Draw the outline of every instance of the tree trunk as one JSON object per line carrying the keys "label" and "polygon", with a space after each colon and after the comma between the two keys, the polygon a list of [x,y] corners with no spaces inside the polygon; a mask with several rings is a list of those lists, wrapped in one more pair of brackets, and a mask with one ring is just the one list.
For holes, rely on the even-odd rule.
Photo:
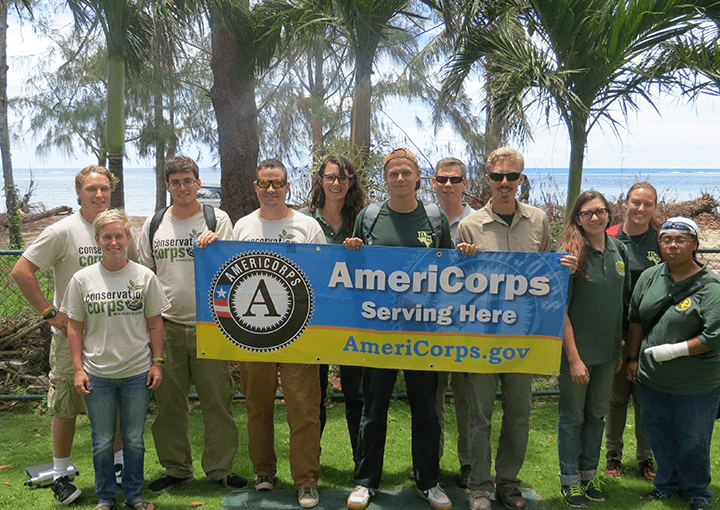
{"label": "tree trunk", "polygon": [[[356,54],[355,81],[355,90],[354,99],[351,116],[351,140],[360,148],[365,161],[369,158],[371,139],[371,108],[372,86],[371,78],[372,72],[372,55]],[[361,167],[363,162],[354,161],[357,167]]]}
{"label": "tree trunk", "polygon": [[570,218],[569,216],[577,198],[581,191],[582,181],[582,175],[584,159],[584,153],[587,142],[587,133],[586,129],[587,119],[587,115],[572,115],[569,124],[569,128],[571,147],[571,152],[569,172],[568,189],[565,217],[565,223],[567,224]]}
{"label": "tree trunk", "polygon": [[[155,163],[156,185],[156,202],[155,211],[162,209],[166,206],[166,191],[164,169],[166,158],[166,145],[164,136],[160,135],[156,140],[155,145]],[[154,99],[153,103],[154,111],[154,122],[157,133],[164,133],[166,128],[164,120],[163,109],[163,96],[162,91],[156,89],[154,93]]]}
{"label": "tree trunk", "polygon": [[233,222],[258,208],[259,203],[252,184],[255,179],[259,145],[257,122],[257,110],[255,100],[255,78],[252,72],[240,72],[240,67],[237,62],[240,49],[231,30],[221,23],[221,16],[211,14],[212,46],[213,54],[211,64],[214,80],[210,93],[218,125],[218,140],[221,169],[221,188],[222,192],[221,209],[227,212]]}
{"label": "tree trunk", "polygon": [[123,150],[124,152],[124,98],[125,76],[125,62],[123,56],[108,54],[108,81],[107,85],[108,97],[106,127],[108,151],[108,168],[118,181],[117,186],[111,197],[111,208],[124,208]]}
{"label": "tree trunk", "polygon": [[20,222],[20,215],[17,205],[17,191],[15,187],[11,161],[9,127],[8,123],[7,72],[7,4],[5,0],[0,0],[0,148],[3,170],[6,205],[9,221],[9,249],[21,249],[23,244]]}

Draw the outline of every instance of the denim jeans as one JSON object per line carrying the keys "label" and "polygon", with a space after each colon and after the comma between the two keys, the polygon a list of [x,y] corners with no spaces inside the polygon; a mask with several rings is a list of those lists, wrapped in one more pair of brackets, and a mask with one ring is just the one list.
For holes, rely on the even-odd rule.
{"label": "denim jeans", "polygon": [[577,384],[572,381],[567,365],[563,363],[559,379],[559,392],[558,449],[560,469],[560,481],[562,485],[577,485],[582,481],[588,481],[595,478],[600,454],[605,423],[604,419],[609,410],[614,372],[616,364],[614,361],[604,364],[587,366],[590,378],[588,385]]}
{"label": "denim jeans", "polygon": [[681,496],[688,499],[712,499],[713,492],[708,489],[711,479],[710,456],[710,447],[714,425],[720,403],[720,389],[708,395],[692,396],[676,395],[660,392],[645,386],[641,386],[643,406],[643,418],[658,465],[657,473],[654,482],[656,488],[664,494]]}
{"label": "denim jeans", "polygon": [[147,387],[147,372],[135,376],[117,379],[98,377],[88,374],[91,390],[85,399],[92,430],[92,454],[95,473],[95,488],[99,503],[115,504],[117,491],[114,468],[114,458],[113,445],[117,415],[119,410],[124,463],[122,485],[125,501],[130,503],[143,498],[141,492],[144,482],[144,431],[150,392]]}
{"label": "denim jeans", "polygon": [[[439,470],[439,451],[440,427],[436,411],[435,398],[438,381],[437,372],[423,371],[403,370],[411,412],[412,442],[412,456],[416,485],[421,490],[427,490],[438,484]],[[398,370],[394,369],[364,368],[363,373],[363,391],[365,399],[360,427],[359,442],[360,457],[355,470],[356,483],[365,487],[378,488],[382,474],[384,450],[386,441],[389,404]]]}

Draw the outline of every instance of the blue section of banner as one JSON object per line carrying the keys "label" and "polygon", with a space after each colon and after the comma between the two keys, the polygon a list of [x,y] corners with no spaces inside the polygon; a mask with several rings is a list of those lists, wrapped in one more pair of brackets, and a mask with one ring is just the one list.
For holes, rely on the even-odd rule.
{"label": "blue section of banner", "polygon": [[213,305],[217,314],[231,314],[233,303],[227,301],[234,285],[217,285],[213,296],[210,290],[216,277],[235,257],[248,252],[276,253],[292,261],[304,274],[311,288],[313,309],[307,326],[321,327],[326,326],[392,332],[422,332],[473,335],[535,335],[561,338],[566,304],[569,270],[559,264],[561,253],[479,252],[473,256],[466,256],[455,250],[371,246],[352,251],[340,245],[320,245],[218,241],[203,249],[195,248],[195,271],[198,321],[214,322]]}

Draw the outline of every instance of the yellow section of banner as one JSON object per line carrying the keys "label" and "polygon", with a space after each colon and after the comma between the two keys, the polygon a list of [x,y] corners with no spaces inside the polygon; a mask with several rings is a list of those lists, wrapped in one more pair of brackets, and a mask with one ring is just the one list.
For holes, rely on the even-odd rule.
{"label": "yellow section of banner", "polygon": [[300,363],[322,363],[405,369],[486,373],[509,372],[558,375],[562,346],[561,338],[556,337],[532,336],[469,335],[425,332],[384,332],[336,327],[309,326],[293,344],[271,351],[252,351],[239,347],[224,336],[214,323],[197,322],[197,355],[202,358],[248,361],[266,361]]}

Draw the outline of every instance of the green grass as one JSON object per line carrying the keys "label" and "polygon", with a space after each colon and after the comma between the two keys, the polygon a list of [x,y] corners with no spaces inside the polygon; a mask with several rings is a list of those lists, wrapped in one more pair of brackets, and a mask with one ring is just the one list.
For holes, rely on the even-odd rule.
{"label": "green grass", "polygon": [[[51,462],[50,416],[44,411],[44,402],[29,404],[18,403],[0,414],[0,509],[61,507],[53,498],[50,488],[32,489],[23,486],[26,466]],[[530,440],[525,463],[520,475],[524,485],[533,487],[541,496],[541,504],[548,509],[568,509],[558,494],[558,463],[556,438],[557,400],[553,398],[536,399],[531,420]],[[328,420],[322,443],[320,489],[349,489],[352,485],[352,457],[342,404],[331,404],[328,409]],[[189,502],[202,501],[207,509],[220,509],[225,491],[206,483],[200,464],[202,445],[202,419],[200,409],[196,402],[190,413],[191,436],[197,482],[183,488],[157,495],[146,493],[147,498],[163,509],[188,508]],[[407,476],[411,463],[410,411],[407,403],[393,402],[391,406],[382,488],[413,487]],[[639,496],[652,488],[651,484],[635,476],[637,465],[634,459],[633,420],[630,416],[625,437],[626,475],[618,479],[608,479],[606,487],[611,499],[608,503],[591,505],[611,509],[686,509],[687,505],[678,501],[645,503]],[[86,416],[79,420],[72,458],[82,475],[76,480],[85,495],[77,509],[93,509],[96,503],[93,487],[90,426]],[[279,403],[276,408],[276,451],[278,458],[280,488],[290,489],[292,485],[289,470],[289,430],[285,418],[285,407]],[[459,469],[456,452],[456,422],[453,408],[449,405],[446,414],[446,449],[441,464],[441,484],[452,486]],[[234,466],[236,472],[252,480],[252,468],[247,453],[247,417],[244,404],[238,402],[232,406],[239,429],[240,446]],[[147,481],[153,480],[164,471],[158,463],[150,430],[154,416],[152,408],[147,423],[145,476]],[[720,476],[720,439],[713,440],[712,450],[714,479]],[[493,445],[497,444],[501,411],[497,403],[493,421]],[[717,482],[710,487],[718,493]]]}

